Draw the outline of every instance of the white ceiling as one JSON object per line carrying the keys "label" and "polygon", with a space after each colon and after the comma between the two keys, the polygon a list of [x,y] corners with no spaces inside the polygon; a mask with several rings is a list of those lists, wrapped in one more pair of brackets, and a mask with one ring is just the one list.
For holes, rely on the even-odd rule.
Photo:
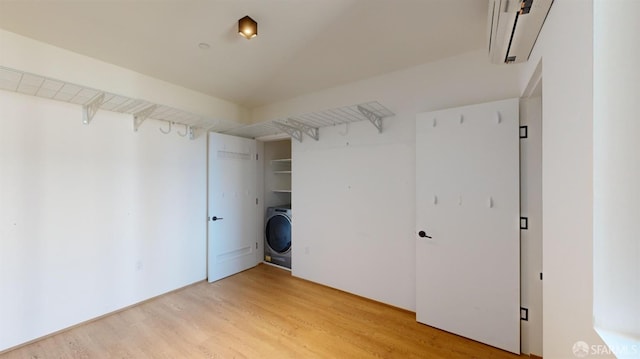
{"label": "white ceiling", "polygon": [[[251,108],[314,91],[444,58],[483,47],[485,43],[487,0],[143,0],[77,0],[73,1],[51,0],[0,0],[0,28],[64,48]],[[259,22],[259,36],[248,41],[237,34],[237,20],[247,14]],[[204,42],[211,46],[206,50],[199,49],[198,44]]]}

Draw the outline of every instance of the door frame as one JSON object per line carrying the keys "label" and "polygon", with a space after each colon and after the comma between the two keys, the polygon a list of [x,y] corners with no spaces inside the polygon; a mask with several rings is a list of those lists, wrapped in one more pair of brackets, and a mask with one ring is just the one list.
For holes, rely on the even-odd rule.
{"label": "door frame", "polygon": [[[543,260],[542,185],[542,145],[543,107],[542,98],[543,84],[542,59],[540,59],[520,99],[520,126],[527,126],[527,133],[528,137],[520,141],[521,161],[520,191],[521,195],[521,215],[528,218],[528,229],[521,232],[521,306],[527,308],[528,319],[521,322],[521,353],[542,356],[543,352],[543,299],[544,283],[542,275],[543,271]],[[530,100],[540,97],[540,101],[539,115],[536,119],[531,117],[528,109],[532,106],[538,106]]]}

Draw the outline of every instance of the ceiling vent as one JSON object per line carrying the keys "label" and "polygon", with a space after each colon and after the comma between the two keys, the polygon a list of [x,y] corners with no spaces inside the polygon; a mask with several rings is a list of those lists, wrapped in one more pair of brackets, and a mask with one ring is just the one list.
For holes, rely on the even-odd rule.
{"label": "ceiling vent", "polygon": [[492,63],[517,63],[527,61],[554,0],[490,0],[488,12],[489,56]]}

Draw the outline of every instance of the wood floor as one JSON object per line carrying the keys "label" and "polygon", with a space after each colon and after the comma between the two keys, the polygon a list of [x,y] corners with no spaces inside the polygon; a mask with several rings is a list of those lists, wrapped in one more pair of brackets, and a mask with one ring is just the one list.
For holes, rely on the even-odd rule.
{"label": "wood floor", "polygon": [[463,358],[514,358],[518,356],[417,323],[414,314],[292,277],[289,272],[263,264],[255,268],[211,284],[202,282],[95,321],[91,322],[1,355],[0,359],[29,358],[236,358]]}

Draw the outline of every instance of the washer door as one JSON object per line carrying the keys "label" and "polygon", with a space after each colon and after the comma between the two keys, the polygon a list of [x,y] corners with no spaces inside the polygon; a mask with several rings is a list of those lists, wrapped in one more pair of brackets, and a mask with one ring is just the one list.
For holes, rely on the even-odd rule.
{"label": "washer door", "polygon": [[291,246],[291,222],[287,216],[277,214],[269,219],[266,226],[265,234],[267,243],[272,250],[281,253],[287,252]]}

